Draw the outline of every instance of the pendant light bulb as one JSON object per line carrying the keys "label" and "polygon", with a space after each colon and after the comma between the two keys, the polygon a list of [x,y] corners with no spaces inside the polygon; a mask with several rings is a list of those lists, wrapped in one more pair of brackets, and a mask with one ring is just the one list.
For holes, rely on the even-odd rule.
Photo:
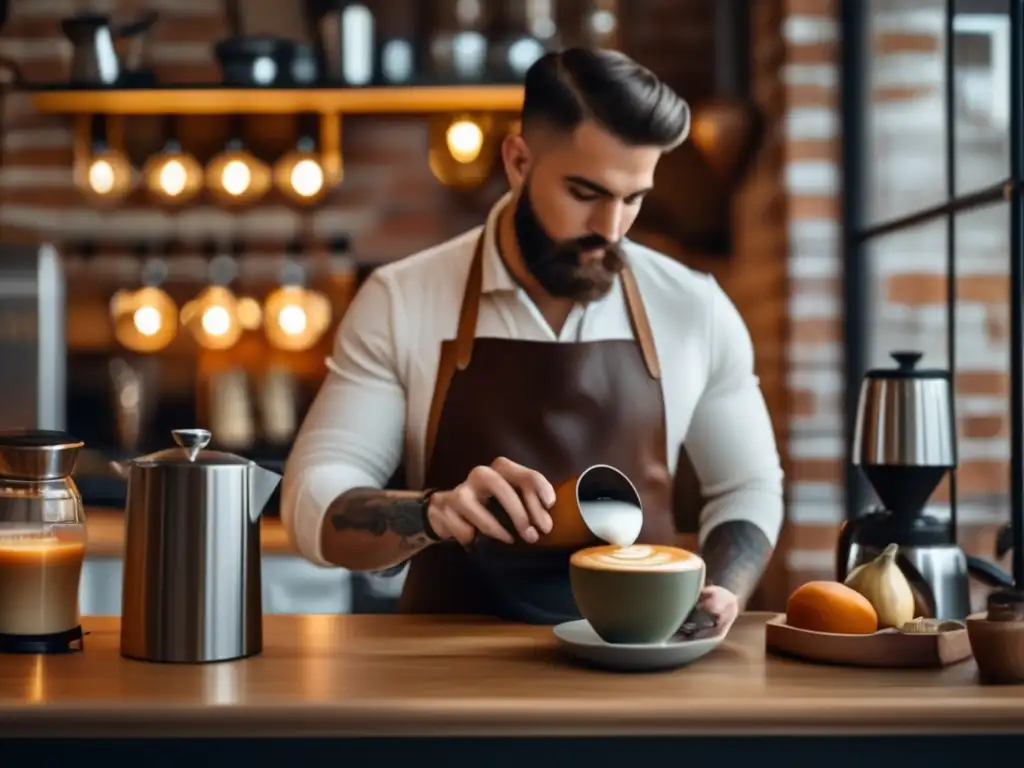
{"label": "pendant light bulb", "polygon": [[264,196],[271,183],[270,170],[260,161],[243,147],[239,140],[235,139],[228,142],[226,148],[212,159],[206,169],[206,181],[208,186],[221,201],[228,204],[242,206],[252,204]]}
{"label": "pendant light bulb", "polygon": [[93,192],[99,195],[106,195],[113,191],[115,183],[115,173],[113,167],[109,161],[104,158],[100,158],[93,161],[89,169],[88,176],[89,185]]}
{"label": "pendant light bulb", "polygon": [[248,189],[252,179],[252,174],[248,165],[241,160],[237,159],[231,161],[226,164],[223,170],[221,179],[224,190],[231,195],[238,196],[243,194]]}
{"label": "pendant light bulb", "polygon": [[187,183],[187,172],[180,160],[174,159],[170,159],[163,167],[160,172],[159,179],[161,188],[169,197],[176,197],[184,191]]}
{"label": "pendant light bulb", "polygon": [[163,326],[163,321],[160,311],[153,306],[149,305],[144,305],[135,310],[133,317],[133,323],[137,331],[142,335],[148,337],[154,336],[159,333]]}
{"label": "pendant light bulb", "polygon": [[97,203],[114,203],[122,199],[133,187],[133,173],[130,165],[122,153],[106,149],[100,149],[80,168],[76,166],[75,173],[75,182],[90,199]]}
{"label": "pendant light bulb", "polygon": [[193,156],[182,151],[180,145],[175,141],[170,141],[163,151],[151,157],[144,167],[143,174],[147,188],[158,200],[176,205],[182,205],[194,198],[202,189],[202,169]]}
{"label": "pendant light bulb", "polygon": [[291,171],[289,179],[291,186],[295,193],[305,198],[311,198],[318,194],[324,186],[324,173],[319,163],[312,159],[308,158],[297,162]]}
{"label": "pendant light bulb", "polygon": [[484,137],[481,127],[474,121],[467,119],[461,119],[453,122],[446,132],[446,143],[453,158],[458,162],[466,164],[471,163],[478,158],[482,149]]}
{"label": "pendant light bulb", "polygon": [[215,305],[206,309],[203,313],[201,321],[203,330],[209,335],[217,337],[223,336],[230,330],[231,324],[231,318],[226,308],[220,305]]}
{"label": "pendant light bulb", "polygon": [[111,315],[114,322],[115,335],[121,345],[130,350],[144,354],[155,353],[167,347],[177,335],[177,309],[172,299],[160,288],[153,286],[145,286],[139,289],[118,291],[111,299]]}
{"label": "pendant light bulb", "polygon": [[302,307],[296,304],[289,304],[281,309],[278,317],[278,321],[283,332],[290,336],[296,336],[302,334],[306,329],[308,324],[306,312]]}

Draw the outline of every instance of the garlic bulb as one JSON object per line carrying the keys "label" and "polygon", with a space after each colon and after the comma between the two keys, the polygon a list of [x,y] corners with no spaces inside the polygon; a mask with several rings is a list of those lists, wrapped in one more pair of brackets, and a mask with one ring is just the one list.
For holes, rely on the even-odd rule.
{"label": "garlic bulb", "polygon": [[909,582],[895,561],[898,545],[890,543],[877,558],[854,569],[845,580],[845,584],[864,596],[873,606],[878,614],[879,627],[900,627],[914,619],[915,609],[915,598]]}

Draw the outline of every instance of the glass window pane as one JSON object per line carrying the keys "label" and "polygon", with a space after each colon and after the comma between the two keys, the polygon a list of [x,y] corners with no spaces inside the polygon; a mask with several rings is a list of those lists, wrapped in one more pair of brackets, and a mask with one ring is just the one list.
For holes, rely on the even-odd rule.
{"label": "glass window pane", "polygon": [[870,223],[878,223],[942,203],[947,199],[945,157],[946,139],[944,86],[945,74],[944,56],[945,0],[867,0],[867,85],[865,89],[866,179],[865,211]]}
{"label": "glass window pane", "polygon": [[947,290],[948,282],[946,256],[947,231],[945,220],[940,219],[872,239],[865,246],[868,277],[868,294],[864,324],[867,336],[867,362],[869,367],[893,367],[895,363],[890,356],[891,351],[916,350],[924,353],[920,365],[935,368],[947,368],[949,364],[947,342],[948,321],[947,310]]}
{"label": "glass window pane", "polygon": [[[959,468],[957,474],[957,500],[959,539],[967,553],[990,560],[994,559],[994,537],[999,527],[1009,521],[1009,256],[1010,209],[1008,204],[1002,203],[959,215],[956,222],[955,252],[957,291],[955,334]],[[986,589],[978,588],[974,596],[975,610],[982,608]],[[1001,564],[1009,569],[1007,557]]]}
{"label": "glass window pane", "polygon": [[954,64],[956,194],[962,194],[993,185],[1005,179],[1009,173],[1009,105],[1010,45],[1009,0],[958,0],[953,22],[954,30],[953,56]]}

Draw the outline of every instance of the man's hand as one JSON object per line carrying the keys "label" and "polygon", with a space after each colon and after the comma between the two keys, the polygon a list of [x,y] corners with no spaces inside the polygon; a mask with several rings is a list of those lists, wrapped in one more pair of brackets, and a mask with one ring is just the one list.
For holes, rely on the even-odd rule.
{"label": "man's hand", "polygon": [[551,532],[553,521],[548,511],[555,501],[555,491],[550,482],[540,473],[499,456],[490,466],[478,466],[471,471],[465,481],[452,490],[435,492],[431,497],[427,513],[428,520],[435,533],[443,539],[454,539],[465,546],[471,544],[478,532],[509,544],[514,542],[513,537],[484,505],[494,497],[508,515],[521,538],[528,543],[535,543],[541,535]]}
{"label": "man's hand", "polygon": [[716,619],[716,634],[725,634],[737,618],[739,611],[739,602],[737,596],[723,587],[717,586],[708,586],[702,591],[696,608],[706,612]]}

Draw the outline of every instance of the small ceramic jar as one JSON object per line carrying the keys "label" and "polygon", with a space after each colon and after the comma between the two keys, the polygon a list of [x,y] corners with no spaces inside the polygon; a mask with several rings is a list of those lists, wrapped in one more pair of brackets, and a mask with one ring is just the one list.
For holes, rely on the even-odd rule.
{"label": "small ceramic jar", "polygon": [[967,618],[968,635],[979,673],[979,681],[983,683],[1011,684],[1024,682],[1024,592],[1002,590],[989,596],[987,613]]}

